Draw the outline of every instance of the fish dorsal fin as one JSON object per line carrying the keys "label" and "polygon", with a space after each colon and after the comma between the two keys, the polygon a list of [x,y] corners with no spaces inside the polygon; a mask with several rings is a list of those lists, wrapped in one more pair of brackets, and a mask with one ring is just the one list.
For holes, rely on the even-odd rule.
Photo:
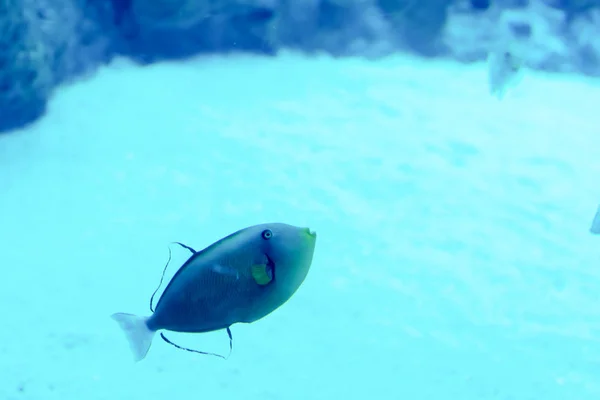
{"label": "fish dorsal fin", "polygon": [[153,301],[154,298],[159,289],[163,282],[166,271],[171,259],[171,250],[169,246],[168,251],[169,249],[169,255],[168,260],[164,266],[160,281],[158,286],[155,290],[151,296],[150,301],[150,308],[151,312],[154,312]]}
{"label": "fish dorsal fin", "polygon": [[[153,293],[150,299],[150,309],[153,313],[154,312],[153,301],[154,297],[160,288],[164,279],[165,274],[168,266],[170,262],[172,256],[170,246],[169,249],[169,257],[167,262],[164,267],[159,284],[155,291]],[[194,255],[197,253],[194,249],[189,246],[186,245],[179,242],[173,242],[173,244],[177,244],[184,248],[188,250]]]}
{"label": "fish dorsal fin", "polygon": [[273,279],[273,271],[270,265],[266,264],[256,264],[251,266],[251,272],[252,276],[256,283],[262,286],[269,284]]}
{"label": "fish dorsal fin", "polygon": [[184,248],[188,250],[193,254],[194,254],[198,253],[192,248],[191,247],[179,242],[174,242],[172,243],[177,244]]}

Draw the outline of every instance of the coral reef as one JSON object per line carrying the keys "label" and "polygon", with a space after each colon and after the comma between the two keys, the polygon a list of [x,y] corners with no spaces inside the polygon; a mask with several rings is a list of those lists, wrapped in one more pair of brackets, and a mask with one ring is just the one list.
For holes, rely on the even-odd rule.
{"label": "coral reef", "polygon": [[483,60],[491,49],[509,44],[517,49],[529,67],[553,71],[571,71],[600,76],[600,0],[2,0],[0,7],[0,132],[17,128],[35,120],[44,113],[47,101],[56,85],[90,72],[116,55],[126,56],[144,64],[167,59],[181,59],[205,52],[248,51],[275,55],[280,48],[292,48],[309,53],[326,52],[335,56],[355,55],[377,57],[400,51],[409,51],[428,57],[450,57],[467,62]]}
{"label": "coral reef", "polygon": [[519,54],[530,68],[556,72],[574,72],[600,76],[600,3],[594,0],[583,1],[555,1],[530,0],[518,2],[498,2],[493,6],[483,11],[457,7],[451,7],[449,18],[442,34],[444,42],[451,57],[465,62],[483,60],[489,50],[496,47],[510,45],[516,48]]}

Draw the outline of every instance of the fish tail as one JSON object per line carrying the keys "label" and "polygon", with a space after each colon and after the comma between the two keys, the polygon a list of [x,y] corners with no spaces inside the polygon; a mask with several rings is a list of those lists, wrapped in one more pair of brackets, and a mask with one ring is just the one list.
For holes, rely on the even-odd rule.
{"label": "fish tail", "polygon": [[155,332],[154,330],[149,329],[147,323],[148,317],[139,316],[125,313],[115,313],[110,317],[117,322],[126,335],[130,347],[136,362],[142,360],[146,355],[151,345]]}

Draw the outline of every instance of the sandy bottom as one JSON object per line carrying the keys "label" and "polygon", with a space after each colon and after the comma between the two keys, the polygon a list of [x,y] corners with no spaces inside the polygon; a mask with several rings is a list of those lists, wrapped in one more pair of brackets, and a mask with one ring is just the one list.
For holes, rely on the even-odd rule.
{"label": "sandy bottom", "polygon": [[[401,57],[375,62],[353,59],[305,58],[290,53],[275,60],[238,56],[140,68],[121,61],[101,70],[94,77],[59,90],[46,117],[28,130],[0,137],[0,264],[2,268],[0,299],[0,399],[243,399],[326,400],[337,399],[468,400],[473,399],[598,400],[600,392],[600,240],[587,231],[600,198],[599,82],[530,73],[501,103],[488,94],[485,66],[427,62]],[[295,296],[277,311],[255,324],[233,326],[234,351],[229,361],[180,351],[156,338],[146,359],[134,365],[125,337],[109,315],[115,312],[148,313],[148,298],[158,283],[171,241],[181,241],[199,249],[240,228],[269,220],[309,226],[319,234],[312,272]],[[200,335],[172,334],[168,337],[184,346],[226,353],[229,345],[224,331]],[[168,278],[189,254],[176,247]]]}

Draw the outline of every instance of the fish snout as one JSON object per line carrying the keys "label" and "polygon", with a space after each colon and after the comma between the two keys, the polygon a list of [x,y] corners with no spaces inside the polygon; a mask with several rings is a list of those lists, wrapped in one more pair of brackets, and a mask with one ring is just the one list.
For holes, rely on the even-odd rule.
{"label": "fish snout", "polygon": [[311,231],[310,228],[306,227],[308,228],[304,228],[304,232],[308,237],[312,239],[316,239],[317,235],[316,231]]}

